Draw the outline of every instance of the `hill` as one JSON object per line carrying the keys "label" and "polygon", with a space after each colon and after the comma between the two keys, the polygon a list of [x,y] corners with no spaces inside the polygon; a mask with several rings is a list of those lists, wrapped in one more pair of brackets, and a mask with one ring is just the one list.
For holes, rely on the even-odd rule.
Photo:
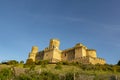
{"label": "hill", "polygon": [[42,62],[42,63],[38,65],[34,64],[27,65],[25,64],[8,65],[5,65],[1,64],[0,67],[0,79],[3,80],[11,80],[9,79],[16,80],[120,80],[120,66],[112,65],[95,65],[87,64],[73,63],[69,63],[65,62],[56,64],[49,64]]}

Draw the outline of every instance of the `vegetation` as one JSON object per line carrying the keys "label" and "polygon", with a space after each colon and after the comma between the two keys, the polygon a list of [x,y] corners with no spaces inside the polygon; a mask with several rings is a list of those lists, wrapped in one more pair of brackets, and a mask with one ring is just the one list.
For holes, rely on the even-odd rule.
{"label": "vegetation", "polygon": [[62,69],[61,63],[57,63],[55,67],[55,69]]}
{"label": "vegetation", "polygon": [[117,64],[119,67],[120,65],[120,59]]}
{"label": "vegetation", "polygon": [[13,65],[15,65],[19,63],[18,61],[14,60],[9,60],[5,62],[2,62],[2,64]]}
{"label": "vegetation", "polygon": [[26,64],[30,65],[34,64],[33,60],[31,59],[27,59]]}
{"label": "vegetation", "polygon": [[24,64],[24,63],[23,59],[21,62],[20,60],[20,64]]}
{"label": "vegetation", "polygon": [[[0,67],[0,80],[119,80],[120,78],[120,66],[118,65],[111,65],[107,64],[103,65],[97,64],[98,65],[86,64],[82,64],[78,62],[74,62],[70,63],[66,62],[60,62],[56,64],[49,64],[48,61],[44,60],[46,61],[40,61],[33,63],[31,64],[33,65],[26,63],[28,64],[23,64],[23,62],[17,63],[15,62],[17,61],[11,61],[9,65],[7,64],[5,65],[1,64]],[[14,64],[18,64],[18,66],[14,66]],[[28,63],[30,61],[29,59]]]}
{"label": "vegetation", "polygon": [[6,69],[2,69],[0,72],[0,80],[8,80],[12,78],[13,76],[12,71],[8,68],[4,68]]}
{"label": "vegetation", "polygon": [[36,61],[35,64],[37,65],[41,65],[41,67],[45,68],[46,66],[49,62],[48,60],[39,60],[41,61]]}

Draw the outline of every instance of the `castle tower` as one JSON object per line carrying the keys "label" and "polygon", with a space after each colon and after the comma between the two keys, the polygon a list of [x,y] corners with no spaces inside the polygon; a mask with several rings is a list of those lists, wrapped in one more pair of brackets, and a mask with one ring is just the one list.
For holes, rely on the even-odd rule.
{"label": "castle tower", "polygon": [[31,52],[29,54],[29,59],[33,59],[31,60],[35,61],[36,55],[38,52],[38,47],[37,46],[33,46]]}
{"label": "castle tower", "polygon": [[52,49],[54,48],[59,49],[60,41],[57,39],[51,39],[49,44],[49,48]]}
{"label": "castle tower", "polygon": [[86,51],[87,47],[80,43],[79,43],[75,45],[75,59],[83,57],[86,57]]}
{"label": "castle tower", "polygon": [[48,61],[55,63],[53,62],[57,62],[61,61],[61,50],[59,50],[60,42],[58,39],[51,39],[49,44],[49,48],[45,49],[44,52],[44,60],[50,60]]}

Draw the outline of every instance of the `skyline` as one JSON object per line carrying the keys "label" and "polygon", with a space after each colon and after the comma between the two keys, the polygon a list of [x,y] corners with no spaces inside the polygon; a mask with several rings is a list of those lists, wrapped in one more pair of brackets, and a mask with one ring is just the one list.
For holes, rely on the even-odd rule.
{"label": "skyline", "polygon": [[117,63],[120,59],[120,36],[119,38],[120,32],[120,9],[119,1],[108,0],[104,1],[104,0],[99,1],[93,0],[92,1],[86,0],[76,1],[78,0],[59,0],[61,1],[55,0],[50,0],[52,1],[47,0],[41,1],[37,0],[33,1],[34,0],[28,0],[24,1],[24,0],[19,1],[11,0],[12,1],[7,0],[5,1],[0,1],[0,38],[1,36],[0,45],[0,61],[9,60],[14,59],[20,61],[20,60],[24,60],[25,61],[28,57],[28,55],[31,50],[32,46],[36,45],[37,46],[39,47],[39,51],[42,50],[49,45],[49,40],[52,38],[57,38],[61,41],[60,48],[62,50],[72,47],[76,44],[78,43],[82,43],[83,44],[89,48],[94,49],[97,51],[97,56],[103,58],[110,64],[117,64]]}

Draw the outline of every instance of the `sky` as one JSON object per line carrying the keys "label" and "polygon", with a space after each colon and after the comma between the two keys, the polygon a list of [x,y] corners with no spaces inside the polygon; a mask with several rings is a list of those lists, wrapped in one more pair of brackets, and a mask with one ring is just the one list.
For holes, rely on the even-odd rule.
{"label": "sky", "polygon": [[60,48],[62,50],[73,47],[78,43],[82,43],[90,49],[96,49],[97,53],[97,56],[105,59],[108,64],[117,64],[117,63],[120,59],[120,36],[119,38],[120,32],[120,4],[119,6],[120,1],[118,0],[0,0],[0,61],[12,60],[16,60],[20,61],[22,60],[26,61],[28,57],[28,55],[31,50],[32,46],[37,46],[39,47],[39,51],[42,50],[49,45],[49,40],[52,38],[57,38],[61,41]]}

